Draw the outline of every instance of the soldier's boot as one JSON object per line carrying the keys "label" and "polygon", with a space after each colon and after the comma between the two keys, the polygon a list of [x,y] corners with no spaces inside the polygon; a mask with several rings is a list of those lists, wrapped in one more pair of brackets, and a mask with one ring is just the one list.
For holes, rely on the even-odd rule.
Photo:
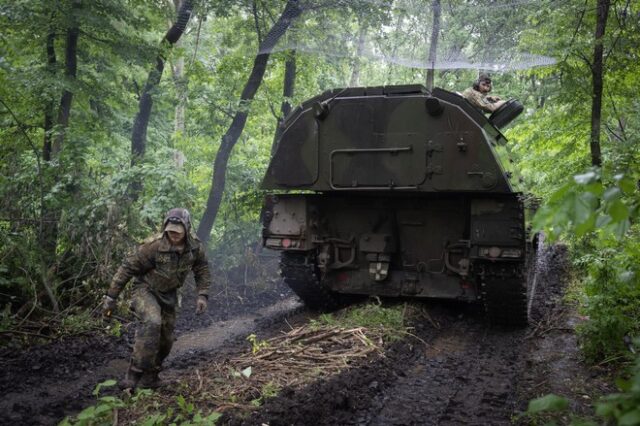
{"label": "soldier's boot", "polygon": [[163,380],[159,377],[159,373],[160,369],[158,368],[151,369],[153,370],[144,371],[138,383],[138,388],[155,389],[165,386],[169,383]]}
{"label": "soldier's boot", "polygon": [[130,363],[130,364],[124,379],[119,382],[119,387],[124,390],[127,389],[135,389],[137,386],[143,375],[143,371],[135,367]]}

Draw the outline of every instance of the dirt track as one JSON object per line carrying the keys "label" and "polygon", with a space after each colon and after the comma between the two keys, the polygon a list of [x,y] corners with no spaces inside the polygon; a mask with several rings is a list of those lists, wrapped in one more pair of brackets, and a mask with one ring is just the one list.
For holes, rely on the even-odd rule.
{"label": "dirt track", "polygon": [[[542,257],[538,285],[538,295],[534,300],[532,325],[528,329],[512,331],[489,328],[478,309],[462,305],[431,302],[423,306],[429,317],[422,316],[413,319],[413,333],[420,339],[408,338],[389,347],[382,356],[372,356],[335,376],[312,383],[302,389],[285,389],[247,417],[228,412],[223,419],[223,423],[252,425],[265,423],[271,425],[341,424],[366,425],[454,425],[465,424],[490,425],[511,424],[530,398],[552,392],[569,395],[577,412],[588,413],[591,399],[606,389],[604,382],[578,362],[572,314],[559,302],[566,276],[566,251],[557,248],[545,252]],[[60,342],[17,354],[1,354],[2,370],[0,389],[4,396],[0,405],[0,424],[53,424],[92,402],[91,391],[96,383],[124,372],[128,350],[126,339],[116,340],[103,337],[92,337],[88,339]],[[280,307],[271,307],[259,312],[254,308],[243,316],[218,315],[203,319],[185,315],[180,327],[181,333],[164,376],[178,379],[198,365],[205,364],[239,350],[247,333],[257,332],[267,336],[289,326],[281,319],[301,310],[294,304],[281,303]],[[309,317],[303,313],[288,319],[302,323]]]}

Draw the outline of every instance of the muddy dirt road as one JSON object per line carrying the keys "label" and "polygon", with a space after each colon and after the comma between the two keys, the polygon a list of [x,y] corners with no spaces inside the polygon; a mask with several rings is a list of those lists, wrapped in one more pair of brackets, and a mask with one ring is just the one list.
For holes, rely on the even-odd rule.
{"label": "muddy dirt road", "polygon": [[[569,396],[576,412],[589,414],[592,399],[609,390],[606,379],[600,373],[581,364],[574,334],[575,315],[562,304],[561,298],[566,276],[566,251],[561,247],[545,251],[540,260],[537,295],[533,302],[532,323],[526,330],[504,330],[488,327],[481,312],[470,306],[429,302],[422,305],[421,314],[410,319],[413,337],[391,344],[383,353],[363,359],[337,375],[320,379],[301,388],[282,390],[248,415],[231,410],[226,411],[221,423],[235,425],[461,425],[512,425],[531,398],[552,392]],[[88,338],[59,342],[20,353],[0,353],[2,372],[0,376],[0,424],[53,424],[93,402],[92,390],[97,382],[123,375],[129,351],[127,340],[95,336]],[[196,368],[206,369],[206,365],[247,348],[244,339],[248,333],[257,333],[266,337],[307,321],[314,316],[304,311],[294,298],[279,292],[266,306],[235,315],[211,316],[207,319],[184,319],[179,328],[180,335],[163,376],[179,380]]]}

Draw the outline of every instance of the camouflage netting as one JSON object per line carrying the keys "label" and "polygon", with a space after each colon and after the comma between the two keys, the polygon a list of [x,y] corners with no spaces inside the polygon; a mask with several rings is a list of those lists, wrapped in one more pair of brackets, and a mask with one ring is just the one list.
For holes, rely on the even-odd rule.
{"label": "camouflage netting", "polygon": [[[522,51],[520,42],[523,34],[535,34],[536,27],[545,23],[527,21],[526,17],[531,16],[531,12],[544,7],[557,7],[567,1],[530,0],[299,0],[298,5],[302,10],[301,14],[292,17],[292,24],[271,52],[294,51],[329,58],[347,58],[353,61],[364,61],[386,67],[396,66],[420,69],[448,70],[461,69],[485,70],[498,72],[518,70],[553,64],[555,59]],[[270,52],[268,47],[260,53]]]}

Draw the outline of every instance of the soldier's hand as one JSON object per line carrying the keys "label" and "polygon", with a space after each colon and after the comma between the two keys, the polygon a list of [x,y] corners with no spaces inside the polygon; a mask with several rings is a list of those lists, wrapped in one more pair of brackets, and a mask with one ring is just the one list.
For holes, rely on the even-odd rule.
{"label": "soldier's hand", "polygon": [[108,295],[105,295],[103,299],[103,303],[102,312],[104,317],[110,317],[112,313],[115,309],[117,304],[117,299],[114,298]]}
{"label": "soldier's hand", "polygon": [[197,299],[196,306],[196,314],[201,314],[206,311],[207,307],[208,301],[207,297],[203,295],[199,295]]}

